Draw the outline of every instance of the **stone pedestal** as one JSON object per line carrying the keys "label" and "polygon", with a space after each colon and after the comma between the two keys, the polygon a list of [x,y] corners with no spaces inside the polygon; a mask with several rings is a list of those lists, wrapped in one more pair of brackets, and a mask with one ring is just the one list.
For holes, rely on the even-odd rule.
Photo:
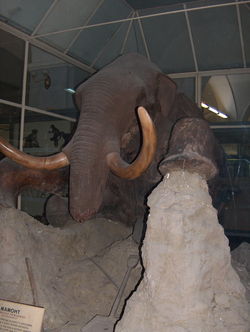
{"label": "stone pedestal", "polygon": [[145,270],[143,279],[137,289],[128,301],[123,316],[115,328],[115,332],[182,332],[186,331],[199,332],[246,332],[250,330],[249,317],[249,309],[245,296],[245,290],[231,264],[231,257],[227,239],[217,220],[217,212],[212,206],[205,179],[196,173],[191,173],[186,170],[180,170],[166,174],[164,179],[152,193],[149,197],[148,202],[150,213],[147,223],[147,229],[142,248],[142,257]]}

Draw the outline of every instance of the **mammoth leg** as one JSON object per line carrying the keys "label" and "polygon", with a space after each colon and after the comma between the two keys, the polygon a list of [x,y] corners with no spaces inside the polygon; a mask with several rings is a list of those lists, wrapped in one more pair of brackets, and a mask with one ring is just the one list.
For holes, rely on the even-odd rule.
{"label": "mammoth leg", "polygon": [[160,170],[163,175],[171,171],[185,169],[191,172],[196,172],[208,180],[214,177],[218,172],[218,153],[221,149],[214,136],[208,124],[205,120],[197,118],[184,118],[176,122],[170,138],[168,154],[161,163]]}
{"label": "mammoth leg", "polygon": [[63,194],[67,188],[68,178],[68,168],[63,168],[56,170],[51,171],[41,170],[37,170],[29,169],[14,162],[7,158],[0,161],[0,205],[7,207],[16,207],[17,198],[20,193],[26,189],[30,188],[35,189],[46,192],[52,193]]}

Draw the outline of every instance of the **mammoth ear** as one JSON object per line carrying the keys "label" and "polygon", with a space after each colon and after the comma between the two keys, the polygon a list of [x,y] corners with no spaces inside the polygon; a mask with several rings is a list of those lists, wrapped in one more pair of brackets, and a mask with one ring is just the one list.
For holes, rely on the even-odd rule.
{"label": "mammoth ear", "polygon": [[160,104],[161,108],[161,111],[165,117],[168,115],[175,99],[177,86],[176,87],[176,83],[167,76],[163,74],[159,74],[158,79],[158,85],[157,98]]}

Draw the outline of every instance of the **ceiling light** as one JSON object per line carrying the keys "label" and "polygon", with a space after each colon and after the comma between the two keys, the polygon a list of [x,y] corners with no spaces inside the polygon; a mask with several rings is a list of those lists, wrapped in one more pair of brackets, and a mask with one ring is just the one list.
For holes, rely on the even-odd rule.
{"label": "ceiling light", "polygon": [[208,105],[203,102],[201,102],[201,107],[206,108],[208,108]]}
{"label": "ceiling light", "polygon": [[201,107],[206,109],[214,113],[218,116],[222,118],[226,118],[224,119],[229,118],[227,117],[229,116],[224,113],[211,106],[210,106],[203,102],[201,102]]}
{"label": "ceiling light", "polygon": [[63,90],[69,93],[74,94],[76,91],[74,89],[70,88],[66,88]]}

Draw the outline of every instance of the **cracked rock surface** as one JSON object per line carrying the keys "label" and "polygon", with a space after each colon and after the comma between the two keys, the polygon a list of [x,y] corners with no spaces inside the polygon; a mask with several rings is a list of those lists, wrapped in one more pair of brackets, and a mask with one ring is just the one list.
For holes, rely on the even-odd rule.
{"label": "cracked rock surface", "polygon": [[[150,212],[146,237],[142,248],[143,260],[146,270],[143,280],[128,302],[124,316],[117,326],[115,331],[138,332],[249,332],[249,307],[246,301],[244,285],[250,302],[249,271],[249,256],[250,245],[245,243],[233,251],[231,260],[228,244],[221,227],[218,223],[215,210],[211,207],[211,199],[208,194],[206,182],[200,177],[186,172],[178,172],[172,174],[157,187],[149,198]],[[0,298],[30,304],[34,304],[25,258],[29,261],[33,272],[34,282],[37,293],[37,305],[45,307],[44,332],[81,332],[83,327],[96,315],[108,316],[127,269],[128,257],[132,255],[138,255],[138,247],[131,238],[132,230],[117,222],[101,218],[88,221],[83,224],[71,223],[61,229],[43,225],[25,213],[11,208],[0,208]],[[122,311],[124,300],[134,288],[141,276],[141,267],[139,263],[132,271],[117,313]],[[241,283],[235,269],[241,278]]]}
{"label": "cracked rock surface", "polygon": [[217,212],[212,206],[206,182],[197,174],[187,172],[183,170],[167,174],[162,182],[157,186],[149,197],[148,202],[150,213],[147,223],[146,235],[142,247],[142,257],[145,270],[143,278],[136,291],[127,302],[123,316],[116,326],[115,332],[155,332],[250,332],[250,326],[249,305],[245,297],[245,289],[238,276],[231,264],[231,257],[227,239],[217,219]]}
{"label": "cracked rock surface", "polygon": [[237,272],[246,290],[246,297],[250,306],[250,243],[244,242],[243,243],[231,252],[232,258],[232,264],[233,266]]}
{"label": "cracked rock surface", "polygon": [[[71,224],[63,229],[55,228],[41,224],[36,220],[24,213],[12,208],[0,208],[0,298],[7,300],[30,304],[34,304],[25,258],[29,261],[32,270],[38,301],[37,305],[45,307],[44,328],[46,332],[72,331],[77,332],[91,319],[97,314],[108,316],[127,268],[127,260],[129,255],[133,254],[138,255],[138,247],[131,238],[131,230],[120,223],[101,218],[88,221],[83,224]],[[132,273],[122,301],[120,311],[125,298],[134,287],[141,275],[141,268],[139,264]]]}

